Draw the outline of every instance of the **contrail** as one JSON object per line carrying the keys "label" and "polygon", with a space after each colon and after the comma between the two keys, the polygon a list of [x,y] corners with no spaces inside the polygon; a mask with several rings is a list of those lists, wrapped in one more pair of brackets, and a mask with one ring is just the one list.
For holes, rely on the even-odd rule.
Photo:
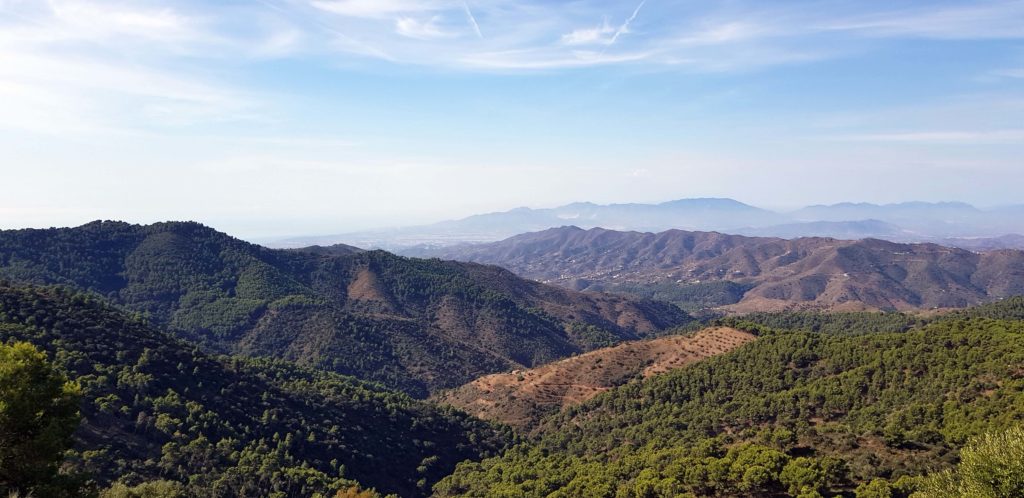
{"label": "contrail", "polygon": [[463,6],[468,19],[474,30],[480,39],[483,39],[483,36],[479,26],[469,6],[467,1],[463,1]]}
{"label": "contrail", "polygon": [[627,31],[630,24],[637,17],[639,12],[646,2],[646,0],[641,0],[641,1],[634,10],[631,16],[624,21],[622,25],[615,32],[607,45],[610,46],[616,42],[619,36]]}

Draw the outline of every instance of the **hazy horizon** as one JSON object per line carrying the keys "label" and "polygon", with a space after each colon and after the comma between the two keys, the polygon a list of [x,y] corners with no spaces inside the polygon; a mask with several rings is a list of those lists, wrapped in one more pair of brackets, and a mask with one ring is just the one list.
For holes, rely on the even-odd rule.
{"label": "hazy horizon", "polygon": [[[938,203],[965,203],[983,211],[1024,204],[1005,204],[979,205],[956,200],[922,201],[914,199],[887,203],[869,203],[865,201],[849,200],[826,203],[789,206],[774,206],[758,205],[727,197],[715,197],[691,198],[687,197],[646,202],[617,202],[599,203],[583,200],[551,205],[523,205],[490,211],[470,212],[448,218],[437,218],[416,222],[345,227],[331,230],[329,221],[326,225],[327,229],[320,231],[283,231],[274,233],[260,232],[260,228],[268,225],[259,219],[233,223],[229,220],[221,224],[192,218],[139,219],[128,216],[109,218],[95,218],[62,224],[16,225],[0,227],[0,230],[32,228],[70,228],[97,221],[117,221],[145,225],[163,222],[198,222],[232,236],[256,243],[271,243],[297,238],[351,234],[363,232],[383,231],[429,225],[434,223],[459,220],[477,215],[501,213],[523,208],[535,210],[552,209],[575,203],[591,203],[601,205],[649,204],[651,205],[678,200],[701,199],[725,199],[732,200],[758,208],[781,214],[788,214],[806,207],[852,203],[857,204],[865,203],[884,206],[886,205],[919,202]],[[573,225],[572,220],[566,219],[566,225]],[[280,223],[288,223],[287,219]]]}
{"label": "hazy horizon", "polygon": [[101,218],[131,221],[196,220],[240,237],[256,239],[416,225],[523,206],[552,207],[574,202],[653,203],[682,198],[726,197],[774,211],[841,202],[963,201],[981,207],[1020,203],[1024,147],[1024,3],[1015,1],[864,4],[850,1],[800,2],[774,6],[752,1],[709,4],[672,1],[580,2],[401,0],[263,0],[255,2],[76,0],[0,1],[0,99],[0,169],[9,187],[0,203],[0,228],[70,226]]}

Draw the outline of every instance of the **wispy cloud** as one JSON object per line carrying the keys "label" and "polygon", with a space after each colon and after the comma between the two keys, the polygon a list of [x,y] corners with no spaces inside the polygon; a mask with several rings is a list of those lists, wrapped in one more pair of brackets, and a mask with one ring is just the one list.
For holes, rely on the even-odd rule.
{"label": "wispy cloud", "polygon": [[846,141],[904,143],[982,145],[1008,143],[1016,144],[1024,142],[1024,129],[1001,129],[997,130],[983,130],[979,131],[969,130],[916,131],[904,132],[862,134],[838,136],[833,139]]}
{"label": "wispy cloud", "polygon": [[427,0],[313,0],[309,2],[315,7],[325,11],[347,16],[367,18],[385,18],[404,13],[434,11],[442,7],[445,3]]}
{"label": "wispy cloud", "polygon": [[[242,67],[251,59],[305,57],[327,66],[337,62],[384,61],[391,64],[432,66],[454,71],[551,71],[600,66],[625,66],[696,72],[740,72],[791,64],[803,64],[873,49],[881,40],[911,38],[965,39],[1024,38],[1024,1],[1009,1],[894,8],[884,4],[825,1],[827,8],[769,5],[758,2],[682,6],[676,3],[643,1],[628,5],[584,0],[566,3],[531,0],[495,0],[471,3],[465,0],[268,0],[211,5],[205,2],[154,0],[143,3],[126,0],[51,0],[0,2],[0,96],[20,110],[0,118],[4,126],[44,127],[27,123],[63,122],[66,127],[154,126],[209,121],[265,119],[266,99],[245,88],[245,82],[226,77],[228,67]],[[1024,71],[1009,63],[1010,69],[995,69],[990,74],[999,78],[1023,78]]]}
{"label": "wispy cloud", "polygon": [[579,28],[572,31],[561,36],[562,43],[569,45],[582,45],[599,43],[606,44],[610,41],[612,35],[616,32],[615,28],[611,27],[605,18],[604,23],[600,26],[588,28]]}
{"label": "wispy cloud", "polygon": [[[323,49],[333,50],[335,57],[375,58],[392,63],[436,66],[462,70],[500,69],[509,70],[556,69],[643,61],[646,65],[698,71],[746,70],[843,56],[851,50],[870,50],[877,39],[927,38],[948,39],[1024,38],[1024,3],[1018,0],[967,2],[896,7],[889,3],[857,3],[829,0],[810,6],[803,4],[782,5],[748,1],[683,5],[671,2],[640,2],[624,13],[620,4],[587,0],[563,3],[534,0],[495,0],[471,3],[467,0],[260,0],[253,3],[209,4],[205,2],[154,0],[142,4],[125,0],[48,0],[44,2],[6,2],[1,5],[0,42],[14,38],[44,44],[72,43],[79,39],[120,52],[160,49],[165,53],[200,58],[216,54],[243,57],[286,57],[296,54],[324,55]],[[593,57],[593,52],[611,51],[612,46],[624,53],[616,57]],[[625,37],[639,26],[644,36]],[[40,30],[24,19],[46,26]],[[768,55],[761,60],[744,54]],[[816,43],[820,37],[828,37],[829,43]],[[841,50],[828,50],[824,47],[845,47]]]}
{"label": "wispy cloud", "polygon": [[5,61],[0,67],[0,100],[10,103],[0,119],[0,126],[59,134],[71,132],[105,132],[117,129],[162,126],[176,126],[205,121],[219,122],[255,118],[258,105],[242,92],[216,84],[151,68],[122,66],[102,62],[41,54],[31,55],[0,50],[0,57]]}
{"label": "wispy cloud", "polygon": [[56,134],[107,133],[194,123],[257,119],[260,105],[252,93],[222,82],[195,63],[181,64],[182,58],[263,56],[284,53],[300,34],[277,31],[259,39],[227,35],[217,30],[217,21],[206,14],[191,14],[168,6],[146,7],[124,2],[50,0],[44,3],[13,3],[0,6],[0,99],[8,103],[0,121],[1,128]]}
{"label": "wispy cloud", "polygon": [[846,30],[879,37],[917,37],[947,39],[976,39],[1019,38],[1024,37],[1024,2],[1013,0],[1000,2],[985,2],[978,4],[965,3],[942,7],[924,4],[919,7],[909,9],[893,10],[854,15],[846,19],[826,21],[821,24],[821,28],[833,30]]}
{"label": "wispy cloud", "polygon": [[779,35],[777,31],[771,26],[756,23],[745,20],[731,20],[712,24],[693,31],[686,33],[675,41],[682,45],[690,45],[695,46],[729,44],[760,38]]}
{"label": "wispy cloud", "polygon": [[633,10],[631,14],[620,24],[616,28],[610,25],[606,16],[600,26],[573,29],[571,32],[561,35],[560,39],[563,44],[572,46],[583,45],[603,45],[605,50],[616,42],[620,36],[629,32],[630,24],[636,19],[647,0],[642,0]]}
{"label": "wispy cloud", "polygon": [[[584,1],[565,5],[546,2],[499,0],[476,5],[491,24],[488,42],[469,45],[459,42],[458,29],[437,24],[437,18],[450,18],[459,9],[468,21],[467,33],[483,40],[477,17],[466,2],[453,1],[359,0],[309,0],[312,7],[337,16],[332,22],[350,36],[387,54],[392,62],[435,65],[466,69],[547,69],[580,67],[608,63],[582,47],[594,46],[600,53],[619,43],[641,18],[644,11],[651,10],[645,36],[632,39],[625,49],[630,54],[608,60],[633,63],[642,58],[646,64],[697,70],[740,70],[842,56],[846,50],[823,51],[823,46],[853,46],[857,39],[898,38],[969,38],[1024,37],[1024,3],[1016,1],[940,7],[930,6],[903,9],[887,8],[886,4],[858,4],[856,9],[844,3],[812,9],[805,5],[774,6],[762,4],[710,6],[680,15],[674,11],[679,5],[640,1],[617,26],[607,20],[617,16],[613,5]],[[406,29],[394,30],[401,38],[429,39],[434,43],[427,58],[421,45],[409,46],[377,29],[371,23],[383,21],[401,22]],[[820,36],[832,36],[830,45],[808,41]],[[742,54],[770,54],[762,60]],[[671,24],[656,19],[675,19]]]}
{"label": "wispy cloud", "polygon": [[401,17],[395,20],[395,31],[399,34],[411,38],[422,40],[429,40],[454,37],[456,33],[449,32],[442,29],[439,25],[440,16],[432,16],[432,17],[422,20],[411,17]]}
{"label": "wispy cloud", "polygon": [[566,53],[551,52],[539,53],[527,50],[519,51],[510,51],[481,53],[469,55],[459,61],[463,65],[483,69],[506,70],[541,70],[608,65],[627,63],[635,63],[649,59],[653,54],[646,52],[634,52],[617,54],[609,56],[600,52],[589,50],[576,50]]}
{"label": "wispy cloud", "polygon": [[39,42],[51,42],[87,39],[95,43],[127,37],[143,42],[174,43],[198,38],[202,34],[195,28],[202,22],[197,18],[187,16],[170,8],[152,8],[130,5],[113,5],[87,0],[79,1],[50,0],[36,4],[35,8],[17,4],[2,8],[5,12],[29,22],[18,27],[19,36],[32,35],[29,39]]}

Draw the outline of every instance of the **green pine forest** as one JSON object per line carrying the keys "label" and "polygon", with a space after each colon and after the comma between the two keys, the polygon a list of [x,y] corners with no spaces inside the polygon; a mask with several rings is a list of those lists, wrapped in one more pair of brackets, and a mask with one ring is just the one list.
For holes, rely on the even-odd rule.
{"label": "green pine forest", "polygon": [[[0,453],[0,496],[167,497],[423,497],[817,497],[1024,497],[1024,298],[1014,298],[944,314],[780,312],[697,319],[673,306],[654,301],[571,293],[518,279],[504,271],[485,266],[397,257],[381,251],[277,251],[246,244],[196,224],[131,225],[105,222],[70,230],[0,232]],[[527,367],[623,341],[689,331],[704,325],[731,326],[759,336],[736,350],[646,379],[636,379],[544,419],[537,430],[522,434],[422,398],[487,373]]]}
{"label": "green pine forest", "polygon": [[[1024,321],[987,318],[1011,315],[1013,310],[992,305],[960,316],[937,320],[901,332],[875,331],[888,319],[890,328],[905,328],[906,317],[859,315],[865,322],[857,325],[854,314],[839,318],[852,328],[821,332],[778,328],[737,320],[733,324],[759,333],[760,338],[739,350],[612,391],[548,419],[537,439],[519,444],[499,458],[464,463],[434,489],[442,496],[598,496],[621,497],[674,496],[873,496],[865,489],[887,489],[882,496],[906,496],[921,485],[920,476],[956,465],[960,449],[973,438],[1014,428],[1024,421]],[[771,316],[775,324],[807,325],[808,315]],[[824,315],[818,324],[832,324],[833,318]],[[1022,302],[1015,299],[1007,305],[1019,309]]]}
{"label": "green pine forest", "polygon": [[[450,472],[458,461],[496,454],[512,440],[509,431],[356,379],[276,360],[209,355],[148,325],[143,319],[114,309],[87,295],[57,287],[0,286],[0,341],[33,346],[46,355],[59,373],[74,381],[82,421],[74,436],[74,446],[64,457],[62,468],[83,493],[120,481],[132,484],[163,480],[179,483],[184,496],[324,496],[355,481],[383,492],[409,496],[425,495],[436,480]],[[0,491],[17,487],[17,480],[0,480]]]}

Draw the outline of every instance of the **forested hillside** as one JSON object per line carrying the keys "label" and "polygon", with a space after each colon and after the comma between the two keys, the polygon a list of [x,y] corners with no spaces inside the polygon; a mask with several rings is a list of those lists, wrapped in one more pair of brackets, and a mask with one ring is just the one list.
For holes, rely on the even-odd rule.
{"label": "forested hillside", "polygon": [[[834,312],[791,311],[787,312],[759,312],[723,317],[714,322],[732,326],[776,329],[796,331],[819,332],[829,334],[855,334],[903,332],[925,324],[932,320],[926,317],[896,312]],[[987,307],[975,307],[964,310],[977,315]]]}
{"label": "forested hillside", "polygon": [[[864,325],[865,332],[826,330],[822,332],[777,331],[760,325],[761,338],[726,354],[613,390],[546,420],[539,440],[519,445],[500,458],[465,464],[434,488],[438,496],[561,496],[626,497],[671,496],[688,493],[703,496],[815,496],[858,491],[858,496],[905,496],[921,482],[912,477],[955,465],[959,450],[972,436],[1008,429],[1024,422],[1024,322],[1001,319],[1021,308],[1017,300],[977,309],[964,316],[952,316],[902,331],[870,331],[882,322]],[[886,327],[905,329],[906,321],[892,314]]]}
{"label": "forested hillside", "polygon": [[80,383],[82,424],[75,434],[75,448],[67,460],[66,471],[82,474],[102,486],[121,479],[131,485],[162,478],[182,483],[189,496],[294,496],[331,495],[354,479],[365,487],[408,496],[422,495],[459,461],[494,454],[509,442],[507,433],[460,413],[442,409],[348,377],[307,369],[277,360],[256,360],[211,356],[89,296],[58,288],[0,284],[0,342],[27,341],[42,349],[66,376]]}
{"label": "forested hillside", "polygon": [[[1013,298],[946,314],[773,312],[722,318],[716,323],[756,334],[704,360],[649,346],[683,344],[686,338],[622,346],[606,374],[595,353],[553,365],[584,365],[587,371],[565,371],[548,378],[545,369],[500,376],[509,386],[509,400],[493,399],[497,406],[534,406],[519,394],[536,386],[546,410],[565,408],[538,422],[526,412],[536,437],[513,444],[511,431],[331,371],[355,374],[420,396],[482,374],[541,363],[626,340],[659,335],[693,319],[670,305],[604,295],[580,293],[526,281],[494,266],[408,258],[348,248],[278,251],[248,244],[193,223],[170,223],[143,227],[117,223],[96,223],[75,229],[0,232],[0,274],[10,279],[75,287],[40,287],[22,283],[0,284],[0,342],[28,341],[47,353],[59,370],[80,384],[83,417],[64,471],[101,487],[167,481],[193,496],[326,496],[353,485],[406,496],[608,496],[906,496],[913,490],[936,490],[941,477],[958,486],[973,486],[969,460],[954,474],[920,477],[957,466],[961,449],[977,435],[1002,433],[1024,423],[1024,298]],[[279,360],[218,356],[217,351],[294,359],[305,366]],[[576,384],[593,388],[577,398]],[[648,368],[670,370],[644,378]],[[582,380],[562,387],[560,377]]]}
{"label": "forested hillside", "polygon": [[483,374],[535,365],[624,340],[651,336],[691,320],[686,314],[669,304],[604,295],[582,294],[521,279],[507,271],[483,265],[403,258],[381,251],[361,252],[348,247],[291,251],[273,250],[243,242],[196,223],[162,223],[144,226],[115,222],[95,222],[77,228],[0,231],[0,276],[27,283],[68,285],[98,294],[108,301],[141,314],[178,335],[197,342],[214,351],[276,357],[373,380],[421,397],[438,388],[457,386]]}

